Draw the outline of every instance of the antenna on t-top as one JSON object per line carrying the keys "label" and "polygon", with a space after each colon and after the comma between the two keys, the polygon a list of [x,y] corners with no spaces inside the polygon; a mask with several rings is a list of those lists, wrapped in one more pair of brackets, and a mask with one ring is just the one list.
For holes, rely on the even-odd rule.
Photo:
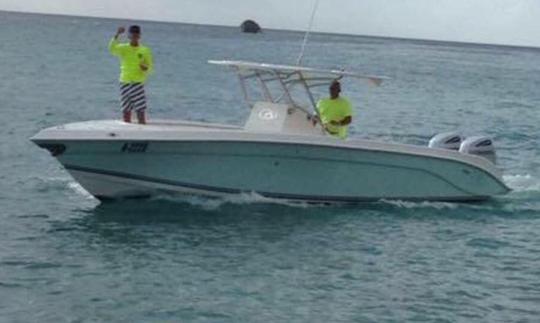
{"label": "antenna on t-top", "polygon": [[299,67],[302,63],[307,43],[312,30],[315,18],[318,8],[320,0],[315,0],[308,28],[305,34],[302,45],[301,49],[300,54],[297,60],[297,64]]}

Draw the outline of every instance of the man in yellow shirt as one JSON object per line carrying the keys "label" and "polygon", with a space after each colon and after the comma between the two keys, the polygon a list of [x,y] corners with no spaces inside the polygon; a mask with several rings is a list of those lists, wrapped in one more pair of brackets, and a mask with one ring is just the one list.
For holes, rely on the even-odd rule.
{"label": "man in yellow shirt", "polygon": [[115,35],[109,44],[109,50],[111,54],[119,58],[121,65],[121,73],[120,77],[121,89],[121,99],[123,115],[123,120],[129,123],[131,120],[132,110],[136,111],[138,122],[141,124],[146,124],[146,112],[147,105],[144,85],[149,75],[153,70],[153,58],[150,48],[144,46],[140,43],[141,35],[141,27],[134,25],[129,28],[128,35],[129,43],[120,43],[119,38],[125,31],[125,27],[120,27]]}
{"label": "man in yellow shirt", "polygon": [[348,135],[348,128],[352,121],[353,113],[352,105],[347,98],[340,96],[341,90],[340,82],[336,80],[331,85],[329,89],[330,91],[330,98],[320,100],[317,105],[317,108],[321,123],[328,132],[332,135],[342,139],[346,139]]}

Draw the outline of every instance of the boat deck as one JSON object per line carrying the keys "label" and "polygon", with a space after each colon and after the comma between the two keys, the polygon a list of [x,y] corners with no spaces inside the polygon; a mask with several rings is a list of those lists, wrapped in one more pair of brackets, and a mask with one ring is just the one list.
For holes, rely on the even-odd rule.
{"label": "boat deck", "polygon": [[161,131],[167,132],[172,131],[195,131],[199,130],[210,131],[235,130],[241,131],[243,128],[239,126],[198,122],[179,120],[170,120],[156,119],[154,120],[149,120],[147,124],[143,125],[135,123],[128,123],[118,120],[107,120],[89,121],[66,124],[56,127],[59,130],[70,130],[75,131],[79,130],[84,131],[94,131],[98,130],[105,131],[116,131],[120,130],[129,131],[152,131],[150,132]]}

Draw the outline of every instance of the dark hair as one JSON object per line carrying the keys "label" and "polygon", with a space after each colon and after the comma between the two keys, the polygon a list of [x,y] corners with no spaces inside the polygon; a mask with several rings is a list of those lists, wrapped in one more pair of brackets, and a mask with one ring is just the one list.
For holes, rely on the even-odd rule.
{"label": "dark hair", "polygon": [[341,84],[337,79],[335,80],[331,83],[330,88],[339,88],[337,89],[341,90]]}
{"label": "dark hair", "polygon": [[137,25],[133,25],[129,27],[129,33],[134,34],[140,34],[141,32],[141,27]]}

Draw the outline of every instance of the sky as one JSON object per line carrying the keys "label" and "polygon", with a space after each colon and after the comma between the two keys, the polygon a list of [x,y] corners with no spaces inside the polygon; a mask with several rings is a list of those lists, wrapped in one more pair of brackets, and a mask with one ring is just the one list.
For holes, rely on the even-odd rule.
{"label": "sky", "polygon": [[[540,47],[540,0],[320,0],[314,24],[314,31],[393,37],[498,44]],[[0,0],[0,10],[47,13],[116,18],[124,18],[234,26],[238,25],[247,18],[256,19],[264,28],[298,30],[303,30],[307,28],[315,0],[150,0],[144,1],[132,0]]]}

